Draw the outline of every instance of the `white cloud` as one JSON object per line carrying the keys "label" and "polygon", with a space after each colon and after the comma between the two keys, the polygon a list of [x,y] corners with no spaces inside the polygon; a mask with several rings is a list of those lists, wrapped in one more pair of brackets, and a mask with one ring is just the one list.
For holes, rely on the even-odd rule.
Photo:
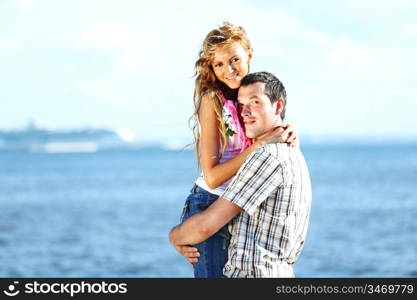
{"label": "white cloud", "polygon": [[75,38],[69,41],[79,47],[101,52],[108,53],[112,56],[114,70],[117,72],[130,72],[136,70],[140,67],[141,59],[147,47],[147,44],[143,38],[126,26],[111,24],[99,24],[84,30]]}
{"label": "white cloud", "polygon": [[37,6],[42,2],[44,2],[44,0],[18,0],[19,6],[24,10],[29,11],[36,7]]}
{"label": "white cloud", "polygon": [[367,53],[367,49],[361,45],[351,40],[346,39],[342,39],[338,41],[335,41],[333,46],[331,50],[330,58],[329,59],[332,64],[336,64],[340,66],[345,66],[347,65],[364,67],[369,61],[369,57]]}
{"label": "white cloud", "polygon": [[14,51],[18,49],[22,48],[22,43],[19,41],[18,40],[9,38],[5,36],[1,36],[0,34],[0,52],[1,50],[8,51]]}
{"label": "white cloud", "polygon": [[[21,69],[12,69],[15,73],[28,72],[49,82],[41,88],[73,92],[79,104],[89,107],[88,119],[109,120],[115,115],[114,108],[120,108],[118,121],[122,120],[139,128],[152,123],[153,134],[162,136],[166,131],[164,127],[173,124],[187,132],[186,117],[191,111],[192,79],[193,67],[200,45],[208,31],[227,20],[246,28],[255,50],[251,71],[268,70],[281,76],[288,89],[290,101],[289,113],[296,116],[301,130],[326,131],[358,130],[347,125],[355,120],[370,124],[369,114],[382,119],[390,117],[390,112],[383,108],[395,94],[396,99],[416,97],[415,83],[417,66],[414,58],[417,48],[411,41],[417,34],[415,21],[404,16],[401,21],[389,10],[404,11],[412,2],[405,1],[395,2],[384,1],[382,5],[372,3],[321,1],[317,3],[303,2],[286,9],[282,3],[263,4],[253,1],[227,1],[213,0],[208,6],[196,1],[153,1],[145,4],[136,0],[114,1],[39,1],[19,1],[22,8],[28,10],[19,15],[18,31],[11,26],[0,28],[0,49],[12,52],[19,48],[23,56],[0,57],[3,66],[13,66],[24,58]],[[52,115],[62,115],[62,111],[51,111],[53,100],[43,96],[35,99],[35,91],[31,90],[30,97]],[[25,108],[23,91],[19,94],[5,86],[0,92],[8,95],[11,103]],[[354,25],[339,29],[330,22],[338,18]],[[397,116],[406,115],[404,119],[411,118],[409,110],[398,106]],[[311,13],[306,8],[316,6],[320,14]],[[22,84],[31,85],[29,75],[22,80]],[[71,117],[67,122],[87,122]],[[366,35],[361,35],[357,28],[366,28]],[[370,27],[366,17],[372,12]],[[74,95],[69,95],[67,101],[72,103]],[[0,10],[0,20],[7,16]],[[389,27],[389,38],[384,34]],[[56,94],[44,92],[38,95]],[[315,117],[322,119],[316,123]]]}
{"label": "white cloud", "polygon": [[141,38],[129,28],[125,26],[110,24],[99,24],[92,27],[83,30],[80,35],[76,41],[79,45],[94,47],[109,49],[107,48],[120,48],[118,47],[126,48],[124,47],[131,48],[140,49],[143,45]]}
{"label": "white cloud", "polygon": [[79,83],[78,88],[91,98],[102,100],[106,102],[118,104],[120,103],[120,95],[116,89],[114,82],[109,78],[98,77],[85,82]]}
{"label": "white cloud", "polygon": [[417,24],[410,24],[406,26],[405,27],[402,32],[401,35],[406,38],[416,38],[417,36]]}

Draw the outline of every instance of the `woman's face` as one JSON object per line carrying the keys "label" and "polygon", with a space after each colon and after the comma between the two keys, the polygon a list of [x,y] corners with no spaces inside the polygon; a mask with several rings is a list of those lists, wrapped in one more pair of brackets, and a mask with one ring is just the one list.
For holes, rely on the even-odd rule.
{"label": "woman's face", "polygon": [[239,89],[242,78],[248,74],[249,70],[249,64],[251,57],[238,41],[229,45],[226,45],[216,50],[212,62],[212,66],[217,79],[226,84],[229,88],[234,89]]}

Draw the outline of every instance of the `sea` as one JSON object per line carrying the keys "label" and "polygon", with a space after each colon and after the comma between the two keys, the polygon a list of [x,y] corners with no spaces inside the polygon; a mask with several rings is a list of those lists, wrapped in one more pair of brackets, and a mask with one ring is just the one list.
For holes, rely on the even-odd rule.
{"label": "sea", "polygon": [[[196,176],[196,165],[193,150],[171,151],[156,147],[139,149],[99,151],[95,153],[56,153],[0,152],[0,277],[188,277],[193,277],[193,270],[168,242],[169,230],[178,223],[183,205]],[[311,175],[313,191],[312,209],[306,243],[294,267],[296,277],[417,277],[417,145],[350,145],[307,145],[302,147]]]}

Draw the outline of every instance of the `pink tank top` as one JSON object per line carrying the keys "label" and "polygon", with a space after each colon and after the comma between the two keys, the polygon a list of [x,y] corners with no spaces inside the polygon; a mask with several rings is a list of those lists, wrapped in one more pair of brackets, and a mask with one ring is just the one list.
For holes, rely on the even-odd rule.
{"label": "pink tank top", "polygon": [[228,142],[224,154],[221,156],[220,161],[221,162],[227,161],[243,151],[250,146],[251,142],[246,136],[239,120],[237,109],[234,101],[226,99],[221,92],[221,97],[223,104],[222,116],[225,123],[227,140]]}
{"label": "pink tank top", "polygon": [[[227,100],[221,92],[221,97],[223,104],[222,114],[224,122],[226,127],[227,145],[224,152],[221,156],[219,162],[222,163],[234,157],[243,151],[251,145],[251,141],[246,136],[239,120],[236,106],[234,100]],[[215,189],[210,189],[205,181],[203,172],[201,172],[195,183],[204,189],[214,194],[219,195],[224,191],[232,179],[231,179],[219,186]],[[219,153],[221,150],[219,148]]]}

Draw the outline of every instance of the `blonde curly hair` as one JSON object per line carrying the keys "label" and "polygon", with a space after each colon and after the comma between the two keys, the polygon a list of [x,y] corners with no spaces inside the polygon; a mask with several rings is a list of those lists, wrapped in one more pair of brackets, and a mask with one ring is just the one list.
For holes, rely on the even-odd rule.
{"label": "blonde curly hair", "polygon": [[221,154],[223,154],[227,145],[226,129],[222,115],[223,104],[221,99],[220,88],[222,84],[217,78],[212,67],[212,62],[215,52],[219,49],[237,42],[246,50],[250,57],[253,51],[251,44],[243,27],[235,26],[228,22],[224,22],[220,27],[209,32],[205,38],[195,65],[195,85],[193,97],[194,105],[194,112],[190,118],[189,122],[193,121],[192,128],[195,140],[194,139],[198,166],[200,168],[201,157],[200,148],[200,134],[198,124],[198,114],[200,107],[202,97],[206,95],[214,101],[215,112],[217,120],[217,127],[219,131],[221,148]]}

